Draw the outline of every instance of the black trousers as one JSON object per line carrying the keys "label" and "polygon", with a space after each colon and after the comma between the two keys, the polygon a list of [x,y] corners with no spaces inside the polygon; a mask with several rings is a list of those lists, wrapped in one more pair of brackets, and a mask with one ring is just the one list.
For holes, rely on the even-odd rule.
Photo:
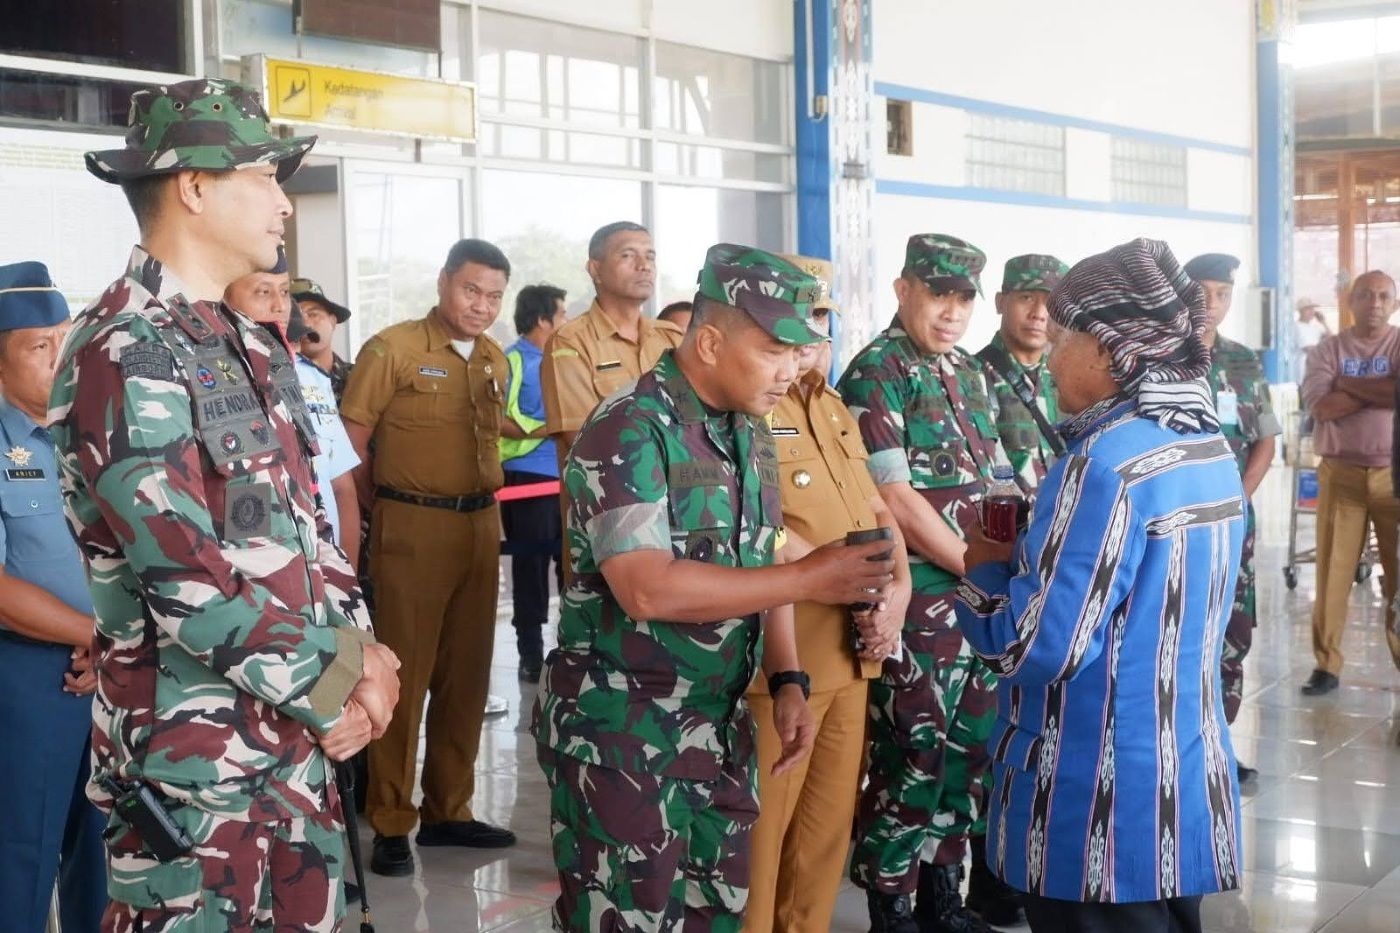
{"label": "black trousers", "polygon": [[[550,564],[552,560],[558,588],[562,591],[562,570],[559,564],[561,549],[561,517],[558,496],[546,496],[504,502],[501,513],[507,548],[510,552],[514,611],[513,620],[521,660],[537,663],[542,659],[542,633],[548,614]],[[505,485],[514,486],[553,481],[554,477],[525,472],[506,470]]]}
{"label": "black trousers", "polygon": [[1200,913],[1202,896],[1176,898],[1153,901],[1115,904],[1089,903],[1060,900],[1022,893],[1021,898],[1032,933],[1202,933]]}

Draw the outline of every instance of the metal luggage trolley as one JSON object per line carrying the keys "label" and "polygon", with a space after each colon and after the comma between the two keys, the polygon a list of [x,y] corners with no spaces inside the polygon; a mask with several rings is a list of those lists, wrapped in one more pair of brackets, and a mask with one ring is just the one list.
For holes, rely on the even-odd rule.
{"label": "metal luggage trolley", "polygon": [[[1288,562],[1283,569],[1286,585],[1290,591],[1296,589],[1298,582],[1298,565],[1316,562],[1316,512],[1318,493],[1318,474],[1311,436],[1311,423],[1299,412],[1293,412],[1295,445],[1291,468],[1291,494],[1289,532]],[[1368,579],[1378,558],[1374,540],[1368,540],[1355,574],[1355,582],[1360,583]],[[1299,547],[1300,529],[1304,519],[1311,519],[1314,545],[1310,547]]]}

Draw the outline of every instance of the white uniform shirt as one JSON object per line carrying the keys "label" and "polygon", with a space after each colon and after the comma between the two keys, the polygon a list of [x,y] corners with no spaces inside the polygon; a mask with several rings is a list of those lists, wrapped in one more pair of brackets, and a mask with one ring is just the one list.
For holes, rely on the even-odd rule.
{"label": "white uniform shirt", "polygon": [[[331,486],[332,481],[357,467],[360,461],[352,446],[340,417],[329,375],[298,354],[296,358],[297,373],[303,397],[315,428],[321,453],[314,458],[313,467],[337,545],[341,542],[341,518]],[[358,527],[358,516],[351,516],[349,520]]]}

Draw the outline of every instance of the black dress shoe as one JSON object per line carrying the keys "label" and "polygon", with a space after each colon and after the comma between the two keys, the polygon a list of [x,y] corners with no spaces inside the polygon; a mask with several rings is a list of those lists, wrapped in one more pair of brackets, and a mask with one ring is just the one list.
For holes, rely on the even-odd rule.
{"label": "black dress shoe", "polygon": [[1301,689],[1302,694],[1309,696],[1321,696],[1336,690],[1339,685],[1339,677],[1319,669],[1313,671],[1308,681]]}
{"label": "black dress shoe", "polygon": [[885,895],[872,891],[867,893],[868,908],[871,921],[871,933],[920,933],[920,926],[914,918],[911,902],[909,895]]}
{"label": "black dress shoe", "polygon": [[421,847],[456,846],[476,848],[504,848],[516,844],[516,836],[511,831],[476,820],[466,821],[446,821],[432,824],[426,823],[422,824],[415,840]]}
{"label": "black dress shoe", "polygon": [[406,835],[392,836],[376,835],[373,841],[373,848],[370,868],[374,873],[391,877],[412,875],[414,868],[414,858]]}
{"label": "black dress shoe", "polygon": [[1237,776],[1238,782],[1241,786],[1258,778],[1258,770],[1237,762]]}

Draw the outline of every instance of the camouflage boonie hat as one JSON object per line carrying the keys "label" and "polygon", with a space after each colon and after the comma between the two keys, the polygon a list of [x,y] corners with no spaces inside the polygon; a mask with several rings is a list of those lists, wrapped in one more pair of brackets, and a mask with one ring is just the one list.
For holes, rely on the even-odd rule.
{"label": "camouflage boonie hat", "polygon": [[227,171],[258,164],[276,164],[279,183],[292,176],[316,140],[316,136],[282,139],[272,134],[267,115],[254,91],[230,80],[205,78],[139,90],[132,94],[125,148],[85,153],[87,168],[95,176],[109,183],[185,170]]}
{"label": "camouflage boonie hat", "polygon": [[828,260],[792,254],[784,254],[780,256],[807,274],[817,279],[822,284],[822,296],[812,303],[813,310],[824,308],[837,313],[842,311],[831,295],[832,285],[834,278],[834,265]]}
{"label": "camouflage boonie hat", "polygon": [[699,273],[697,297],[723,303],[745,311],[763,330],[782,343],[796,345],[814,343],[828,338],[808,324],[812,304],[823,296],[822,283],[781,257],[756,248],[730,244],[717,244],[708,250],[704,266]]}
{"label": "camouflage boonie hat", "polygon": [[297,278],[290,281],[290,292],[293,299],[299,302],[311,301],[321,304],[332,313],[338,323],[343,323],[350,318],[351,314],[349,309],[328,299],[319,284],[307,278]]}
{"label": "camouflage boonie hat", "polygon": [[1026,291],[1051,291],[1069,270],[1069,266],[1057,258],[1047,254],[1026,254],[1011,258],[1005,262],[1001,292]]}
{"label": "camouflage boonie hat", "polygon": [[961,239],[943,234],[916,234],[908,239],[902,273],[914,275],[935,290],[974,290],[981,297],[980,274],[986,264],[986,256],[981,250]]}

